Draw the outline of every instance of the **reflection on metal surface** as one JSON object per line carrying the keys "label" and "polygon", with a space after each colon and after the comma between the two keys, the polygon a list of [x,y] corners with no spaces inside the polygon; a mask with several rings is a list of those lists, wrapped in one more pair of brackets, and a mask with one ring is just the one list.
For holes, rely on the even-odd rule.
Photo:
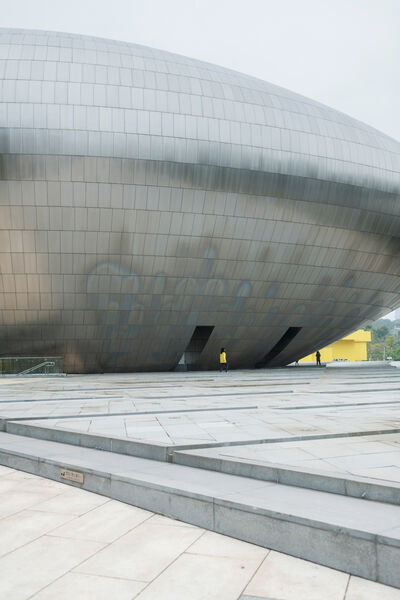
{"label": "reflection on metal surface", "polygon": [[1,29],[0,34],[0,127],[0,330],[3,354],[65,355],[64,368],[70,372],[171,369],[177,365],[196,327],[215,327],[198,361],[199,369],[217,365],[219,347],[227,347],[231,367],[255,365],[272,350],[289,328],[302,328],[269,363],[282,365],[325,345],[400,305],[400,144],[368,126],[327,107],[277,86],[213,65],[137,45],[69,34]]}

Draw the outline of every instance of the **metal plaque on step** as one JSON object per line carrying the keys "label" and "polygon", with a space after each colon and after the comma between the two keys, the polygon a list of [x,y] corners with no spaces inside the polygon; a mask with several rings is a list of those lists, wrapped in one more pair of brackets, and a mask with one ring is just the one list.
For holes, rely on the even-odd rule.
{"label": "metal plaque on step", "polygon": [[65,469],[64,469],[60,471],[60,475],[61,479],[63,479],[71,481],[78,483],[83,484],[84,480],[84,476],[83,473],[73,471]]}

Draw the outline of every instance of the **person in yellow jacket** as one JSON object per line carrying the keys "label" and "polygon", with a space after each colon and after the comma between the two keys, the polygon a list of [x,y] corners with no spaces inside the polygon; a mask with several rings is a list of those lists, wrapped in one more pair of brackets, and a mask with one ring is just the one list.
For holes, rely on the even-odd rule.
{"label": "person in yellow jacket", "polygon": [[228,368],[227,359],[225,349],[221,347],[219,359],[220,365],[220,372],[225,371],[227,374]]}

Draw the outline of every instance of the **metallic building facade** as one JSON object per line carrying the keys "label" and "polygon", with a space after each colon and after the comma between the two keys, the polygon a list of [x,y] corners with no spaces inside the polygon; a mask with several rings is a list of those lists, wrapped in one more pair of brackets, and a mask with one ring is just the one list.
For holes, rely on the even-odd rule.
{"label": "metallic building facade", "polygon": [[400,144],[370,127],[325,106],[274,85],[220,67],[138,45],[68,34],[0,29],[0,334],[2,355],[64,355],[67,372],[172,369],[184,361],[199,369],[216,365],[220,346],[226,346],[231,367],[285,364],[328,344],[400,305]]}

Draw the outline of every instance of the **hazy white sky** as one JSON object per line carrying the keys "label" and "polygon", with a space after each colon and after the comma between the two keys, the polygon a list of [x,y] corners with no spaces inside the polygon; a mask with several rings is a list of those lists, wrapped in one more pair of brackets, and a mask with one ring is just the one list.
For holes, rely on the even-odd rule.
{"label": "hazy white sky", "polygon": [[1,12],[1,26],[56,30],[99,36],[144,44],[212,62],[268,80],[325,103],[367,123],[400,140],[400,112],[399,108],[400,86],[400,0],[11,0],[0,0]]}

